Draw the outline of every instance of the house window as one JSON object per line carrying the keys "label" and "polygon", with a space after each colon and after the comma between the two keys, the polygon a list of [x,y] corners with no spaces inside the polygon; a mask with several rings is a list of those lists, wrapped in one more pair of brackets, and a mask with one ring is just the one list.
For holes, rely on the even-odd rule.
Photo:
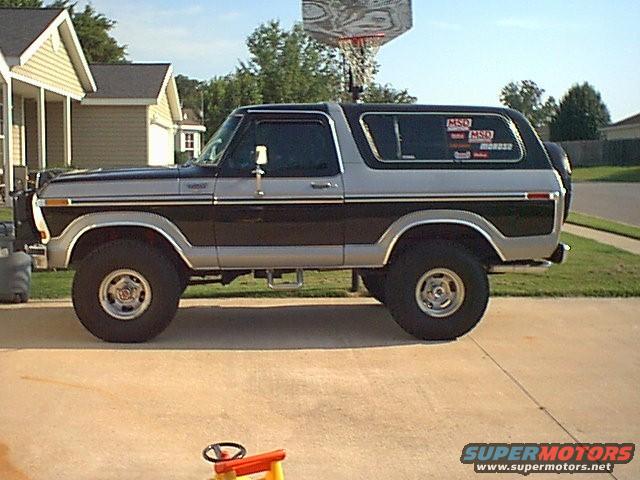
{"label": "house window", "polygon": [[185,150],[194,150],[195,141],[194,140],[194,133],[185,133]]}

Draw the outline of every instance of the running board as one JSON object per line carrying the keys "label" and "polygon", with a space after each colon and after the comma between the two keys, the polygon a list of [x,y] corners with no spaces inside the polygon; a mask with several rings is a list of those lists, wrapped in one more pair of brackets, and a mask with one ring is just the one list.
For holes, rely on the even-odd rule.
{"label": "running board", "polygon": [[289,282],[277,283],[276,284],[273,270],[267,270],[267,282],[270,289],[278,291],[291,291],[300,289],[304,283],[304,275],[302,269],[296,269],[296,283]]}

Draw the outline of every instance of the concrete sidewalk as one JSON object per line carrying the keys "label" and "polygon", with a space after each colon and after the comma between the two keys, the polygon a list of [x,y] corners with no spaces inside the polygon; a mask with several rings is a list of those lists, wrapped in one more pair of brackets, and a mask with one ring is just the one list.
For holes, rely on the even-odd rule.
{"label": "concrete sidewalk", "polygon": [[[640,438],[640,299],[547,299],[493,298],[486,318],[472,334],[452,343],[420,343],[399,329],[382,306],[369,299],[297,299],[185,301],[173,325],[153,343],[121,347],[98,342],[82,330],[67,302],[0,307],[0,400],[0,479],[210,479],[212,470],[200,459],[200,450],[212,441],[233,440],[243,442],[252,453],[283,447],[287,449],[286,473],[288,479],[462,479],[475,477],[472,466],[460,465],[461,448],[468,442],[638,442]],[[616,468],[616,479],[639,479],[640,460]],[[539,475],[534,478],[558,479],[557,475]],[[583,479],[612,477],[579,475]]]}
{"label": "concrete sidewalk", "polygon": [[640,255],[640,241],[627,237],[573,224],[565,224],[562,228],[563,231],[576,235],[594,240],[635,254]]}

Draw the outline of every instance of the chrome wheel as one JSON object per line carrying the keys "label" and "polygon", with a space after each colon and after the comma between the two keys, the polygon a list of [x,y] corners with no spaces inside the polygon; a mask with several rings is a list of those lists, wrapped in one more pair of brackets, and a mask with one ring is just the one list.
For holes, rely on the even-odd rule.
{"label": "chrome wheel", "polygon": [[461,306],[465,297],[465,291],[464,284],[459,276],[454,272],[445,268],[437,268],[429,271],[422,276],[417,282],[415,294],[417,303],[421,310],[432,317],[441,318],[449,316],[456,312]]}
{"label": "chrome wheel", "polygon": [[105,277],[102,282],[99,289],[99,297],[100,303],[105,312],[116,319],[124,321],[136,319],[146,311],[151,303],[152,296],[149,282],[139,273],[133,270],[125,269],[120,269],[112,272]]}

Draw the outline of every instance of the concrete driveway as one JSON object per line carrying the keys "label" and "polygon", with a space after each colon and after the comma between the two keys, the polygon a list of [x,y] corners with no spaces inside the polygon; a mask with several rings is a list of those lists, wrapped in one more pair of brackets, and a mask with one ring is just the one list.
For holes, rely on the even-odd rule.
{"label": "concrete driveway", "polygon": [[[492,299],[487,317],[472,334],[456,342],[428,343],[415,341],[396,326],[383,307],[368,299],[186,301],[172,326],[152,344],[119,347],[98,342],[82,330],[67,303],[0,307],[0,479],[209,479],[211,470],[200,458],[200,450],[209,442],[225,440],[242,441],[252,453],[283,447],[287,449],[286,474],[289,479],[433,479],[474,477],[472,467],[459,464],[460,451],[467,442],[639,442],[640,434],[640,299]],[[640,459],[614,469],[616,479],[640,478]],[[582,475],[580,479],[611,477]]]}
{"label": "concrete driveway", "polygon": [[640,183],[603,183],[596,182],[592,183],[573,183],[574,194],[572,206],[573,211],[592,215],[634,225],[640,226]]}

